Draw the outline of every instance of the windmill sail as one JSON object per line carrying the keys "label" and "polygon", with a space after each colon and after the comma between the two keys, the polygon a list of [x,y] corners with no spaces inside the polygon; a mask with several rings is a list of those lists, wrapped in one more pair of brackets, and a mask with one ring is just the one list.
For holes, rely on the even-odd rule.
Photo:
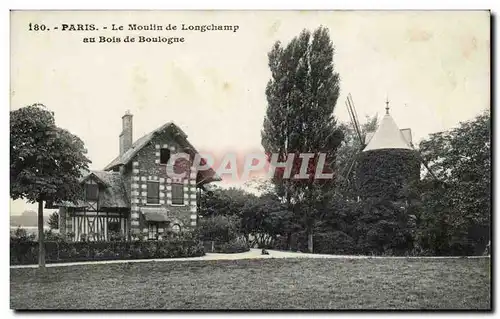
{"label": "windmill sail", "polygon": [[351,121],[359,141],[360,141],[361,145],[364,145],[358,118],[356,110],[354,106],[354,102],[352,100],[350,93],[349,93],[346,100],[346,104]]}
{"label": "windmill sail", "polygon": [[356,108],[355,109],[353,98],[352,100],[352,95],[349,93],[347,97],[350,103],[352,111],[354,115],[354,119],[356,123],[356,127],[358,132],[358,136],[360,139],[360,141],[363,145],[363,141],[361,138],[362,135],[362,131],[359,123],[359,119]]}
{"label": "windmill sail", "polygon": [[356,162],[357,156],[364,147],[365,144],[362,135],[362,131],[360,127],[357,112],[353,101],[350,92],[347,96],[345,103],[352,125],[354,129],[355,135],[360,145],[358,150],[357,149],[352,153],[342,169],[340,175],[341,179],[339,185],[340,186],[346,185],[344,183],[350,184],[349,177]]}

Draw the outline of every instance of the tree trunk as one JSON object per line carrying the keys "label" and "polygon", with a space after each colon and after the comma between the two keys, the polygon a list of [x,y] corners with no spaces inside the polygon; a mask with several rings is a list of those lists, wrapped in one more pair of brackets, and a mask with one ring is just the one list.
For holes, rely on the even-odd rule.
{"label": "tree trunk", "polygon": [[[306,227],[306,231],[308,238],[308,251],[309,253],[313,253],[313,230],[315,221],[313,213],[315,213],[311,207],[307,207]],[[313,200],[311,192],[311,185],[309,184],[307,188],[306,195],[306,200],[309,204],[313,204]]]}
{"label": "tree trunk", "polygon": [[[287,210],[288,212],[292,212],[292,221],[294,220],[295,216],[295,212],[291,202],[291,197],[289,193],[290,192],[286,192],[286,202]],[[286,241],[286,250],[290,251],[291,250],[291,246],[292,232],[290,231],[285,235],[287,236]]]}
{"label": "tree trunk", "polygon": [[312,228],[310,228],[307,233],[308,235],[308,251],[309,253],[313,253],[313,237]]}
{"label": "tree trunk", "polygon": [[291,250],[291,244],[292,234],[289,232],[287,232],[286,237],[286,250]]}
{"label": "tree trunk", "polygon": [[62,208],[62,206],[59,210],[59,221],[58,226],[59,232],[66,240],[66,215],[67,213],[66,208]]}
{"label": "tree trunk", "polygon": [[39,269],[45,270],[45,247],[44,234],[44,230],[43,225],[44,227],[43,208],[43,200],[40,199],[38,202],[38,234],[39,256]]}

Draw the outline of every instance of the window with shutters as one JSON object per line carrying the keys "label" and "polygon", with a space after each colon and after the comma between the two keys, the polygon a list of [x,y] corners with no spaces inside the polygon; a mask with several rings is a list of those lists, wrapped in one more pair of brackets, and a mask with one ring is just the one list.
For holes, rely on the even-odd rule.
{"label": "window with shutters", "polygon": [[172,204],[175,205],[184,205],[184,185],[182,184],[172,184]]}
{"label": "window with shutters", "polygon": [[159,204],[159,199],[160,195],[159,188],[159,182],[153,181],[148,181],[147,184],[147,204]]}

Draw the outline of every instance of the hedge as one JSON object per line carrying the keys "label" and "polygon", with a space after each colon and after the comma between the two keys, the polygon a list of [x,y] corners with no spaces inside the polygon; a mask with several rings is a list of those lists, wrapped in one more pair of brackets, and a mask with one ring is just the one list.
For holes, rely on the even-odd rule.
{"label": "hedge", "polygon": [[203,242],[205,251],[213,253],[239,253],[246,252],[250,250],[247,244],[242,241],[238,240],[234,240],[229,242],[205,241]]}
{"label": "hedge", "polygon": [[[199,241],[168,239],[170,240],[152,241],[133,241],[129,242],[109,241],[81,242],[48,241],[45,243],[46,251],[46,263],[58,263],[84,261],[115,260],[142,259],[168,258],[191,257],[196,257],[205,255],[203,246]],[[30,241],[23,241],[11,240],[10,247],[10,264],[15,265],[38,264],[38,242]]]}

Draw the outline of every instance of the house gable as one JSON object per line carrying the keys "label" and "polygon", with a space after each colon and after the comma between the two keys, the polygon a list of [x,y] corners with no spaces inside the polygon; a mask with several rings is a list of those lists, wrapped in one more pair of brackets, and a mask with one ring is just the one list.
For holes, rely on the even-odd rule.
{"label": "house gable", "polygon": [[[151,138],[132,158],[131,219],[132,227],[150,223],[152,221],[147,219],[150,214],[162,214],[164,219],[169,221],[170,225],[178,224],[183,227],[196,225],[197,197],[197,175],[196,168],[192,164],[195,153],[191,152],[181,143],[172,130],[166,129],[156,132]],[[166,165],[161,163],[161,149],[169,150],[171,157],[177,153],[187,153],[192,155],[189,161],[184,161],[183,166],[185,174],[184,178],[176,178],[168,174]],[[177,160],[174,169],[178,174],[181,162]],[[156,195],[149,193],[156,190]]]}
{"label": "house gable", "polygon": [[[117,171],[119,166],[130,164],[132,162],[137,158],[137,155],[142,149],[152,145],[159,145],[162,147],[165,145],[173,146],[177,149],[181,149],[190,155],[192,161],[198,152],[194,147],[187,139],[187,135],[177,126],[174,123],[168,122],[157,129],[145,135],[136,141],[129,150],[128,150],[122,155],[116,158],[103,169],[106,171],[112,170]],[[220,177],[218,177],[213,169],[209,169],[207,170],[199,171],[196,179],[198,187],[214,181],[221,181]],[[155,161],[160,159],[159,154]],[[157,144],[158,141],[161,144]]]}
{"label": "house gable", "polygon": [[[190,160],[187,165],[191,168],[194,158],[194,154],[185,149],[184,145],[181,145],[173,135],[171,131],[165,128],[163,131],[156,131],[153,135],[148,143],[147,143],[139,150],[137,152],[132,159],[132,162],[138,162],[140,171],[147,172],[147,176],[157,176],[165,178],[168,178],[167,173],[167,165],[160,162],[161,158],[161,149],[168,149],[171,157],[175,154],[180,153],[186,153],[190,154]],[[177,160],[175,164],[176,168],[176,172],[181,163],[181,160]],[[190,174],[189,168],[186,173]],[[189,176],[187,176],[188,180]]]}

